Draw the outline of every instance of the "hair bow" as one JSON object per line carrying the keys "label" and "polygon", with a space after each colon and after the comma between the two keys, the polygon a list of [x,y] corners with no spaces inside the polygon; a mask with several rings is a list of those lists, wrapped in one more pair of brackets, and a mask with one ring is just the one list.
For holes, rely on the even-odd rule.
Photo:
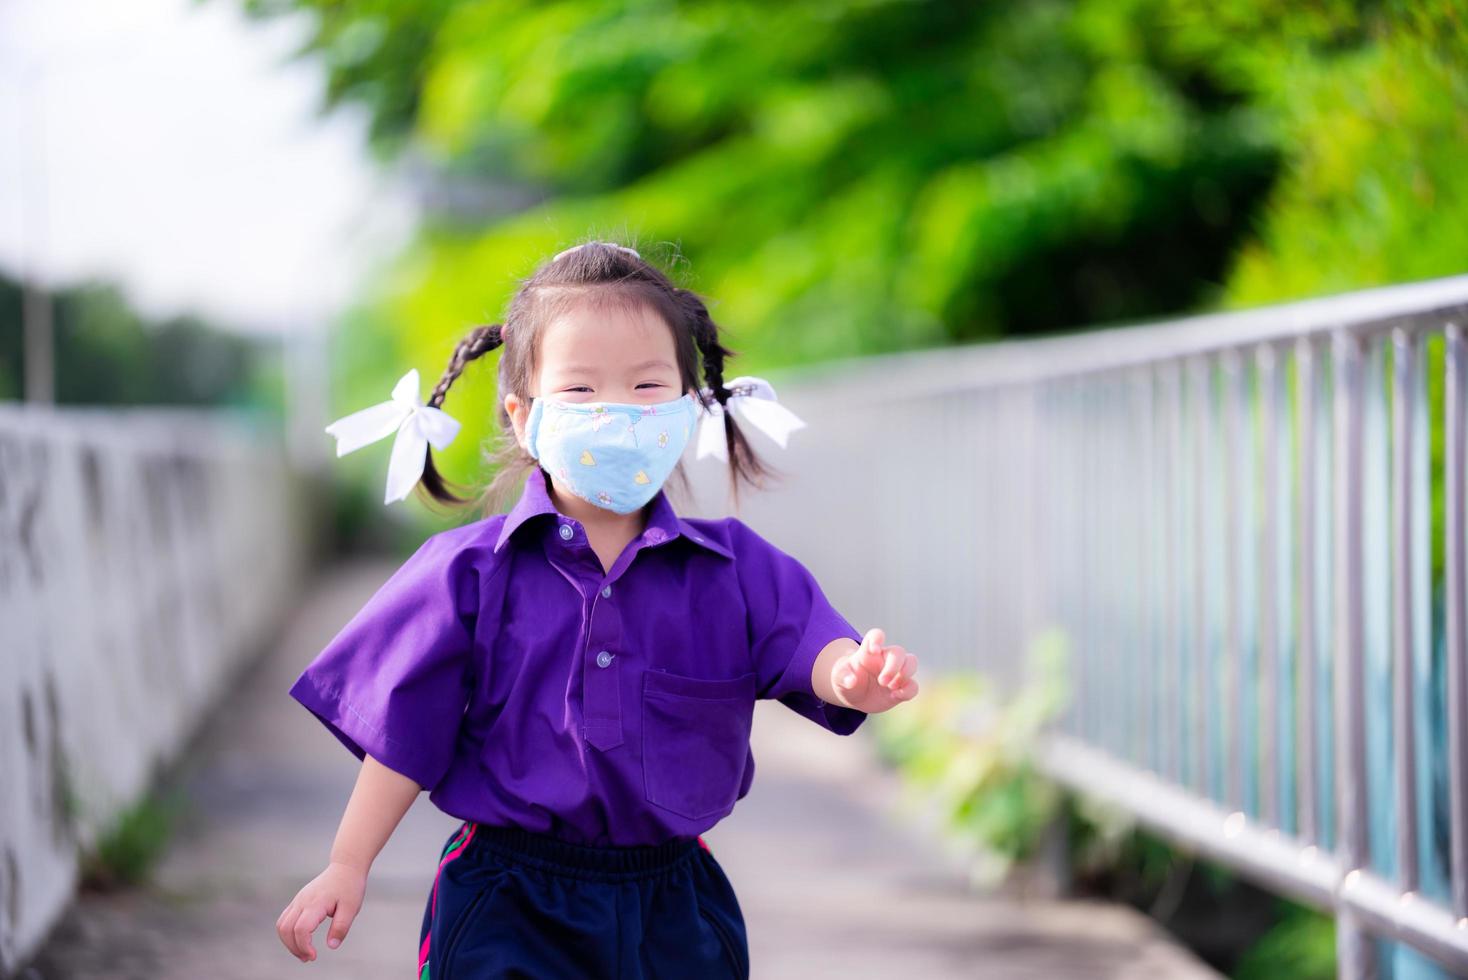
{"label": "hair bow", "polygon": [[[740,375],[722,386],[731,393],[727,403],[728,410],[739,420],[767,434],[783,448],[787,445],[789,434],[807,424],[778,402],[773,387],[765,379]],[[711,387],[701,388],[705,413],[700,423],[695,458],[711,455],[728,462],[728,450],[721,419],[725,407],[714,398]]]}
{"label": "hair bow", "polygon": [[425,465],[427,443],[442,451],[459,432],[460,423],[440,409],[425,405],[419,397],[420,383],[417,368],[412,368],[397,381],[388,400],[350,414],[326,426],[325,432],[336,437],[337,458],[397,431],[390,457],[384,504],[405,499],[420,479]]}

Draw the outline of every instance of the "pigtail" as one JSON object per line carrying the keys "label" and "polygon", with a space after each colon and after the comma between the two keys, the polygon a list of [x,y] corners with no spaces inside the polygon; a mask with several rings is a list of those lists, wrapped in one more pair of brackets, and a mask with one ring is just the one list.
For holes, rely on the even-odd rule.
{"label": "pigtail", "polygon": [[[470,362],[500,347],[503,343],[503,326],[498,324],[475,326],[457,345],[443,374],[424,404],[440,409],[450,387]],[[420,485],[431,498],[445,504],[460,506],[472,503],[474,499],[460,496],[450,489],[451,485],[436,468],[431,447],[426,450],[426,458]]]}
{"label": "pigtail", "polygon": [[[723,385],[724,361],[735,353],[719,342],[717,323],[713,321],[703,300],[691,290],[675,289],[676,298],[691,323],[693,336],[701,356],[705,383],[720,406],[726,408],[730,393]],[[737,506],[740,479],[757,488],[764,488],[763,479],[776,473],[771,466],[759,456],[729,411],[725,410],[722,414],[729,464],[731,490]]]}

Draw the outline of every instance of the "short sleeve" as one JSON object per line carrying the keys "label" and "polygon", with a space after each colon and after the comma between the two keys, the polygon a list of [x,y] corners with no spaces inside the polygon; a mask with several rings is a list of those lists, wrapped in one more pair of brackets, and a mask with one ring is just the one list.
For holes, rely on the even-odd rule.
{"label": "short sleeve", "polygon": [[731,518],[731,536],[747,611],[750,648],[757,679],[757,697],[776,700],[836,734],[851,734],[866,718],[868,714],[846,706],[825,702],[816,695],[812,682],[813,665],[822,649],[837,637],[848,637],[860,643],[862,634],[833,607],[810,571],[800,561],[771,544],[737,519]]}
{"label": "short sleeve", "polygon": [[451,765],[470,683],[469,669],[477,607],[477,574],[448,536],[432,535],[378,590],[303,671],[288,693],[313,713],[359,760],[368,755],[431,791]]}

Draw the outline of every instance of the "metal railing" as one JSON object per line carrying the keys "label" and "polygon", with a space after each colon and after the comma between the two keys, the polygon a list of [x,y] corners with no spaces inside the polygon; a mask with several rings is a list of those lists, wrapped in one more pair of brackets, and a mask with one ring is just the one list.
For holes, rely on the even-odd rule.
{"label": "metal railing", "polygon": [[[741,513],[809,564],[841,607],[919,654],[927,672],[970,666],[1018,683],[1024,650],[1041,631],[1058,626],[1070,638],[1072,703],[1042,744],[1041,765],[1067,785],[1124,805],[1143,822],[1273,888],[1335,913],[1341,976],[1371,976],[1415,949],[1454,971],[1468,971],[1468,728],[1464,492],[1468,399],[1468,275],[1281,306],[1038,340],[839,362],[781,385],[781,397],[809,422],[788,453],[770,457],[793,476],[781,492],[752,497]],[[1399,941],[1389,957],[1373,945],[1376,937]]]}

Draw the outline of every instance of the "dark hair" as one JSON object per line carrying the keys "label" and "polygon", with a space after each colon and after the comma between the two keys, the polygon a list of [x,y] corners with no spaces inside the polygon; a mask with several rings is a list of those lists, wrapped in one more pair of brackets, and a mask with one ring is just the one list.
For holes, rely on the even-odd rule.
{"label": "dark hair", "polygon": [[[501,509],[537,462],[518,442],[503,398],[512,392],[528,403],[542,331],[555,319],[586,303],[595,311],[645,309],[655,313],[671,328],[683,390],[702,398],[699,375],[722,407],[731,395],[724,387],[724,362],[735,353],[720,343],[719,330],[702,299],[692,291],[677,286],[656,266],[610,242],[595,240],[541,264],[530,277],[519,282],[502,323],[475,326],[457,345],[447,367],[425,404],[440,408],[449,389],[469,363],[501,346],[495,412],[504,446],[487,457],[499,471],[478,499],[488,513]],[[754,450],[729,411],[722,412],[732,493],[737,505],[740,480],[762,489],[762,480],[775,472]],[[458,507],[474,504],[476,498],[457,495],[436,467],[429,448],[419,486],[431,500]],[[670,477],[687,491],[687,477],[680,460]]]}

